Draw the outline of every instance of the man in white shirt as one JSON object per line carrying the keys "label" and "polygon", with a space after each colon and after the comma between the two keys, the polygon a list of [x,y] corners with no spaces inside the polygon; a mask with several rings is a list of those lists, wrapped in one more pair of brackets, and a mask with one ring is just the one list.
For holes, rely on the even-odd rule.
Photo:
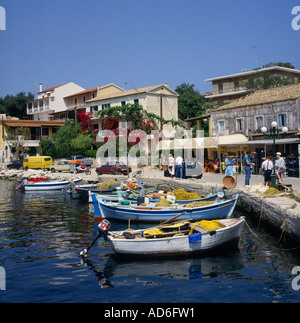
{"label": "man in white shirt", "polygon": [[183,158],[180,156],[178,156],[175,161],[176,165],[176,169],[175,178],[178,178],[178,174],[180,173],[180,179],[184,178],[183,177],[183,167],[182,162],[183,164]]}
{"label": "man in white shirt", "polygon": [[174,158],[172,154],[169,154],[169,163],[168,167],[169,173],[172,175],[170,176],[174,176],[175,171],[174,162]]}
{"label": "man in white shirt", "polygon": [[261,169],[264,170],[264,186],[266,186],[266,183],[269,187],[271,184],[271,177],[273,166],[273,161],[272,163],[273,157],[269,156],[271,157],[267,157],[267,158],[262,164]]}

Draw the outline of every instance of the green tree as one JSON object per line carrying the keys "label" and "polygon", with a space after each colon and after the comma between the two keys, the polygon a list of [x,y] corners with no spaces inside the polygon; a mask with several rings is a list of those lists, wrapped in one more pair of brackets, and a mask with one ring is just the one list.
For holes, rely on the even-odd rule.
{"label": "green tree", "polygon": [[198,91],[194,89],[195,85],[187,83],[183,83],[176,87],[175,91],[179,94],[178,101],[178,114],[180,119],[183,120],[194,117],[203,115],[206,111],[205,100],[204,96],[201,95]]}
{"label": "green tree", "polygon": [[58,154],[58,152],[54,143],[54,142],[46,140],[41,142],[42,154],[46,156],[52,156],[50,157],[55,158],[59,157]]}
{"label": "green tree", "polygon": [[59,128],[59,129],[56,134],[53,135],[54,142],[57,152],[57,157],[61,158],[70,156],[74,154],[74,150],[71,146],[71,141],[76,138],[76,131],[75,124],[74,120],[67,120],[65,124],[65,126]]}
{"label": "green tree", "polygon": [[244,82],[243,85],[249,93],[250,92],[251,92],[259,90],[263,90],[271,88],[277,87],[294,84],[296,82],[295,81],[293,77],[289,75],[285,76],[277,75],[270,74],[269,72],[263,72],[256,76],[252,76],[247,80],[249,81]]}
{"label": "green tree", "polygon": [[17,117],[21,119],[25,116],[27,115],[26,106],[26,102],[34,99],[34,95],[29,92],[26,96],[25,92],[21,92],[14,96],[12,95],[7,95],[3,98],[0,98],[0,113],[9,115],[13,117]]}
{"label": "green tree", "polygon": [[280,62],[275,62],[277,63],[272,63],[266,64],[262,67],[266,68],[268,66],[276,66],[288,68],[292,69],[296,69],[294,68],[296,67],[289,62],[284,62],[286,63]]}
{"label": "green tree", "polygon": [[85,154],[85,151],[89,149],[91,146],[94,140],[89,136],[88,135],[80,134],[78,137],[71,140],[71,147],[77,151],[77,154]]}

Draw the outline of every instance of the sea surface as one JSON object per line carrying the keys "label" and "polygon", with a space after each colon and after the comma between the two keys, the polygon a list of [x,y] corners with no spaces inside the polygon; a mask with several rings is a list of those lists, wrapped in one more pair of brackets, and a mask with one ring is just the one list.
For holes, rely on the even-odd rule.
{"label": "sea surface", "polygon": [[[206,257],[164,260],[120,260],[114,256],[107,242],[101,240],[91,250],[86,260],[79,256],[80,251],[87,247],[94,238],[96,224],[93,218],[93,206],[85,202],[73,199],[69,194],[62,192],[43,193],[19,192],[14,189],[15,183],[8,181],[0,181],[0,276],[0,303],[47,303],[51,302],[60,303],[88,302],[99,303],[193,303],[211,302],[266,303],[279,302],[296,303],[300,301],[300,291],[296,290],[300,282],[296,275],[292,275],[292,269],[296,266],[300,266],[300,250],[282,251],[283,246],[275,238],[253,221],[251,215],[235,212],[234,216],[244,215],[251,230],[245,225],[237,249]],[[125,229],[123,224],[113,222],[112,229]],[[294,279],[294,288],[291,286]]]}

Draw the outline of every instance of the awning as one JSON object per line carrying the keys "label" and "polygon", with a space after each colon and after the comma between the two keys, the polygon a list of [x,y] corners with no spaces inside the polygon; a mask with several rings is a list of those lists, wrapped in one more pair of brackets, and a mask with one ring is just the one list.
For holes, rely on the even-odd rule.
{"label": "awning", "polygon": [[[249,141],[246,143],[238,143],[235,145],[240,145],[238,144],[245,145],[273,145],[273,140],[271,139],[265,139],[261,140],[255,140]],[[291,144],[293,143],[300,144],[300,139],[296,138],[286,138],[282,139],[276,139],[275,144]]]}
{"label": "awning", "polygon": [[231,135],[215,137],[214,138],[217,142],[219,146],[223,146],[238,145],[244,145],[249,143],[247,142],[249,142],[247,137],[241,134],[233,134],[235,135]]}
{"label": "awning", "polygon": [[[25,140],[22,142],[22,146],[25,147],[39,147],[40,145],[40,140]],[[8,140],[10,141],[5,141],[4,144],[6,144],[10,146],[15,144],[19,142],[15,140]]]}
{"label": "awning", "polygon": [[203,138],[193,138],[179,139],[167,140],[163,140],[158,143],[157,148],[159,150],[164,150],[185,149],[191,149],[212,148],[217,148],[217,142],[214,138],[210,137],[207,137]]}

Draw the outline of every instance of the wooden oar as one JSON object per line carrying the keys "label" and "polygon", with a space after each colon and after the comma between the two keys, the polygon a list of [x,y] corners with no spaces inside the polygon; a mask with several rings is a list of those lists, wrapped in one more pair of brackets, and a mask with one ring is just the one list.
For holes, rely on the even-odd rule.
{"label": "wooden oar", "polygon": [[162,224],[166,224],[172,222],[179,217],[185,214],[186,212],[185,210],[184,212],[179,214],[175,216],[170,219],[163,222],[162,223]]}

